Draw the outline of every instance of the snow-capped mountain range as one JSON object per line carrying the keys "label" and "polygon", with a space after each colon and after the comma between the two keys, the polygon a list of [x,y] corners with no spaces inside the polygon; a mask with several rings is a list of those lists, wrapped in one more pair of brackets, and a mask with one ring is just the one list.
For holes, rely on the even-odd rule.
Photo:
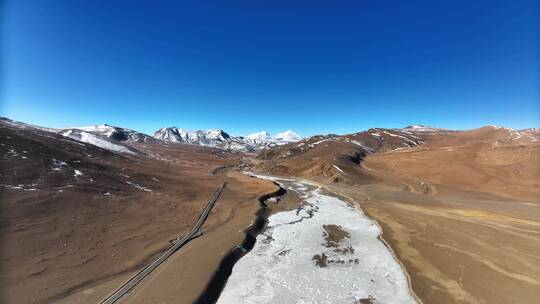
{"label": "snow-capped mountain range", "polygon": [[174,143],[190,144],[221,148],[234,151],[245,152],[254,152],[271,146],[284,144],[302,139],[299,135],[290,130],[277,134],[275,137],[264,131],[252,134],[246,137],[242,136],[232,136],[220,129],[196,130],[191,131],[174,127],[162,128],[155,132],[153,136],[148,135],[134,130],[113,126],[106,124],[88,126],[64,128],[65,129],[39,128],[46,131],[57,133],[70,138],[98,146],[108,150],[119,152],[131,152],[136,151],[127,144],[132,143],[159,144]]}
{"label": "snow-capped mountain range", "polygon": [[84,142],[99,146],[105,149],[111,150],[119,152],[132,151],[131,147],[125,144],[132,142],[135,143],[156,144],[163,143],[175,143],[190,144],[221,148],[234,151],[247,152],[254,152],[264,148],[296,141],[302,139],[299,135],[290,130],[277,134],[275,137],[264,131],[252,134],[246,137],[240,136],[232,136],[220,129],[196,130],[187,130],[174,127],[161,128],[151,136],[134,130],[113,126],[106,124],[80,127],[73,127],[61,129],[41,128],[44,130],[56,133]]}
{"label": "snow-capped mountain range", "polygon": [[181,143],[198,144],[208,146],[216,146],[224,142],[231,140],[233,138],[228,134],[220,129],[199,130],[191,131],[174,127],[169,127],[165,128],[162,128],[154,133],[154,138],[168,142],[175,143]]}
{"label": "snow-capped mountain range", "polygon": [[247,136],[232,136],[220,129],[198,130],[191,131],[168,126],[167,128],[162,128],[154,133],[154,138],[167,142],[174,143],[184,143],[223,148],[239,151],[248,152],[253,152],[262,148],[283,144],[300,140],[301,136],[290,130],[280,133],[274,136],[265,131],[258,132]]}
{"label": "snow-capped mountain range", "polygon": [[[338,135],[331,134],[327,135],[319,135],[303,138],[291,130],[279,133],[274,136],[265,131],[258,132],[245,136],[233,136],[220,129],[199,130],[191,131],[174,127],[162,128],[155,132],[152,136],[130,129],[117,127],[105,124],[82,127],[62,128],[49,128],[23,123],[0,117],[0,122],[16,127],[25,129],[32,128],[47,132],[51,132],[111,151],[130,154],[140,153],[139,149],[130,143],[157,144],[167,144],[172,143],[189,144],[213,147],[240,152],[256,152],[268,148],[280,146],[303,150],[317,146],[322,143],[327,144],[332,141],[340,141],[351,142],[364,148],[367,152],[376,150],[381,151],[404,148],[418,145],[423,142],[423,137],[450,133],[455,131],[419,125],[412,125],[404,128],[388,129],[376,128],[354,134]],[[493,126],[483,128],[493,128],[507,131],[510,140],[519,140],[540,141],[539,130],[534,128],[517,130]],[[293,146],[286,144],[299,142]]]}
{"label": "snow-capped mountain range", "polygon": [[198,145],[213,147],[228,149],[236,151],[249,152],[257,151],[258,147],[248,142],[243,141],[243,137],[234,137],[220,129],[198,130],[191,131],[177,128],[175,127],[168,127],[166,128],[162,128],[154,133],[154,138],[155,138],[164,142],[173,143],[195,144]]}

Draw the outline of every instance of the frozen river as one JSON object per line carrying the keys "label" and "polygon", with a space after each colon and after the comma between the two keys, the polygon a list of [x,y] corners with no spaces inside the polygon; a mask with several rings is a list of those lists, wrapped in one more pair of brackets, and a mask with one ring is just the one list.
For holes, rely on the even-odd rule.
{"label": "frozen river", "polygon": [[347,202],[329,194],[317,186],[300,181],[277,179],[265,176],[257,177],[275,180],[288,190],[297,191],[304,201],[297,210],[278,213],[269,217],[267,228],[258,237],[254,248],[236,263],[218,302],[230,304],[246,303],[416,303],[409,289],[406,275],[390,251],[378,237],[381,233],[379,227],[358,208],[350,206]]}

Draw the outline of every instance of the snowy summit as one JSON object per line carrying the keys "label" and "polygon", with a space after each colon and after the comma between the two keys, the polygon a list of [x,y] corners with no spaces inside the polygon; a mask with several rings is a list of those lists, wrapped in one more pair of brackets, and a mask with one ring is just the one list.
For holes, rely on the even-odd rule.
{"label": "snowy summit", "polygon": [[430,127],[431,126],[415,125],[411,125],[401,129],[404,130],[408,131],[427,132],[431,132],[444,131],[445,129]]}
{"label": "snowy summit", "polygon": [[154,133],[154,138],[167,142],[174,143],[178,143],[195,144],[247,152],[253,152],[259,149],[277,145],[280,145],[300,140],[301,138],[298,134],[290,130],[278,134],[273,136],[266,131],[262,131],[251,134],[247,136],[233,136],[220,129],[199,130],[191,131],[172,127],[162,128]]}
{"label": "snowy summit", "polygon": [[271,144],[283,144],[298,141],[302,138],[298,134],[291,130],[286,131],[273,136],[269,133],[265,131],[256,132],[247,136],[247,139],[251,140],[255,144],[262,144],[266,145]]}
{"label": "snowy summit", "polygon": [[298,141],[302,139],[302,137],[293,131],[292,130],[288,130],[286,131],[278,134],[274,137],[279,141],[291,142],[295,142]]}

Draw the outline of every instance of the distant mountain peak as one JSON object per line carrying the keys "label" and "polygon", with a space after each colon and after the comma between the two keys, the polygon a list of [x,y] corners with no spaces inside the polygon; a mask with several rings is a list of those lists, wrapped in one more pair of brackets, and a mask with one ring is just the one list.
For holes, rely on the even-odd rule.
{"label": "distant mountain peak", "polygon": [[288,130],[283,132],[277,134],[277,135],[273,136],[266,131],[262,131],[251,134],[247,136],[247,138],[257,144],[279,144],[298,141],[302,138],[298,134],[291,130]]}
{"label": "distant mountain peak", "polygon": [[429,126],[421,125],[411,125],[401,129],[404,130],[410,131],[425,132],[432,132],[439,131],[443,131],[446,129],[437,128]]}
{"label": "distant mountain peak", "polygon": [[[157,141],[152,137],[140,132],[125,128],[114,126],[107,124],[100,124],[98,125],[94,125],[88,126],[67,128],[60,130],[60,134],[70,134],[74,136],[73,134],[83,132],[87,132],[96,135],[102,136],[118,141],[130,141],[135,142],[154,143]],[[72,131],[76,130],[76,132]]]}
{"label": "distant mountain peak", "polygon": [[276,139],[280,139],[284,141],[291,142],[299,141],[302,137],[298,134],[295,132],[291,130],[287,130],[287,131],[280,133],[278,133],[275,137]]}
{"label": "distant mountain peak", "polygon": [[180,143],[197,144],[214,147],[219,146],[224,143],[230,140],[231,136],[227,133],[221,129],[196,130],[192,131],[183,129],[180,129],[176,127],[168,127],[160,129],[154,133],[154,138],[174,143]]}
{"label": "distant mountain peak", "polygon": [[196,130],[190,131],[181,129],[174,127],[169,127],[160,129],[154,133],[154,137],[167,142],[176,143],[194,144],[206,146],[224,148],[237,151],[252,152],[258,149],[270,146],[283,144],[299,140],[301,136],[290,130],[280,133],[273,137],[269,132],[265,131],[256,132],[245,137],[241,136],[232,136],[221,129]]}
{"label": "distant mountain peak", "polygon": [[262,143],[269,142],[273,141],[273,136],[272,138],[271,134],[266,131],[261,131],[248,135],[246,138],[254,142],[255,143]]}

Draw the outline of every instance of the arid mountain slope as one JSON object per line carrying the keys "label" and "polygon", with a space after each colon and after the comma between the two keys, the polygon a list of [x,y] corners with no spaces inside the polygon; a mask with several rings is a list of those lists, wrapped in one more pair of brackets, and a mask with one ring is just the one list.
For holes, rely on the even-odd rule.
{"label": "arid mountain slope", "polygon": [[[136,131],[106,126],[86,130],[72,129],[69,134],[2,119],[0,123],[1,193],[0,233],[4,247],[0,254],[3,271],[0,276],[1,302],[12,303],[96,303],[169,245],[168,241],[186,232],[192,225],[212,193],[222,181],[227,180],[230,185],[206,224],[207,238],[198,239],[172,260],[162,275],[152,276],[130,300],[135,303],[147,302],[167,290],[170,302],[179,297],[191,302],[198,296],[225,253],[243,238],[243,230],[252,220],[258,205],[258,196],[277,190],[272,183],[249,178],[234,171],[249,165],[252,170],[313,180],[344,196],[354,199],[368,215],[377,220],[383,229],[384,238],[409,273],[413,290],[426,303],[530,303],[540,297],[540,260],[537,255],[540,250],[540,133],[538,129],[517,130],[489,127],[466,131],[452,131],[414,125],[403,129],[372,129],[354,134],[317,136],[263,150],[255,160],[251,154],[234,153],[227,149],[140,139]],[[295,207],[298,199],[291,199],[289,203],[277,206],[274,211]],[[185,295],[184,288],[194,291]]]}
{"label": "arid mountain slope", "polygon": [[310,138],[294,145],[289,145],[263,152],[255,163],[254,169],[278,175],[291,175],[320,182],[339,194],[349,197],[357,201],[368,215],[377,220],[383,229],[383,237],[392,248],[410,275],[413,291],[426,303],[532,303],[540,297],[540,260],[538,256],[540,249],[540,161],[540,133],[534,129],[517,131],[493,126],[468,131],[424,130],[409,128],[398,130],[372,129],[365,132],[342,136],[330,136]]}
{"label": "arid mountain slope", "polygon": [[[1,195],[0,234],[2,239],[0,287],[2,303],[49,303],[77,293],[91,291],[93,287],[138,270],[154,256],[169,246],[168,242],[189,230],[213,193],[223,179],[229,179],[232,186],[227,191],[228,201],[220,205],[223,221],[238,201],[257,206],[258,202],[252,191],[243,191],[247,179],[214,175],[216,168],[239,163],[239,155],[228,153],[224,150],[190,145],[156,145],[131,142],[118,144],[129,149],[126,153],[108,150],[52,132],[3,120],[0,124],[0,149],[2,172],[0,177]],[[276,191],[273,183],[260,183],[255,193]],[[102,294],[89,302],[97,302],[118,285],[112,284],[102,289]],[[231,249],[217,247],[215,253]],[[212,273],[206,273],[208,280]]]}
{"label": "arid mountain slope", "polygon": [[426,143],[413,149],[409,149],[371,155],[361,164],[366,168],[373,169],[409,179],[413,183],[420,180],[433,185],[454,190],[463,190],[488,193],[511,199],[521,199],[531,201],[537,201],[540,196],[540,132],[522,132],[501,128],[485,127],[469,131],[451,133],[426,140]]}
{"label": "arid mountain slope", "polygon": [[[372,129],[362,132],[343,136],[331,135],[310,137],[299,142],[263,151],[257,158],[264,161],[262,167],[275,174],[310,177],[337,182],[342,181],[358,183],[363,177],[372,181],[381,180],[381,176],[369,171],[374,167],[405,178],[412,178],[411,182],[418,184],[417,189],[424,191],[420,181],[452,188],[489,193],[512,198],[534,199],[540,196],[540,171],[537,164],[540,164],[540,131],[533,129],[519,131],[491,126],[467,131],[451,131],[439,129],[431,129],[419,131],[412,129]],[[347,173],[353,174],[354,178],[344,178]]]}
{"label": "arid mountain slope", "polygon": [[431,138],[439,134],[451,133],[451,131],[436,129],[431,129],[419,131],[407,128],[401,129],[385,129],[375,128],[362,132],[340,136],[331,134],[315,136],[290,144],[277,147],[263,151],[257,158],[264,161],[264,168],[274,174],[300,176],[309,176],[331,180],[338,182],[342,180],[343,169],[355,170],[358,178],[362,176],[372,180],[373,176],[366,175],[359,163],[369,154],[380,152],[405,149],[423,144],[426,139]]}

